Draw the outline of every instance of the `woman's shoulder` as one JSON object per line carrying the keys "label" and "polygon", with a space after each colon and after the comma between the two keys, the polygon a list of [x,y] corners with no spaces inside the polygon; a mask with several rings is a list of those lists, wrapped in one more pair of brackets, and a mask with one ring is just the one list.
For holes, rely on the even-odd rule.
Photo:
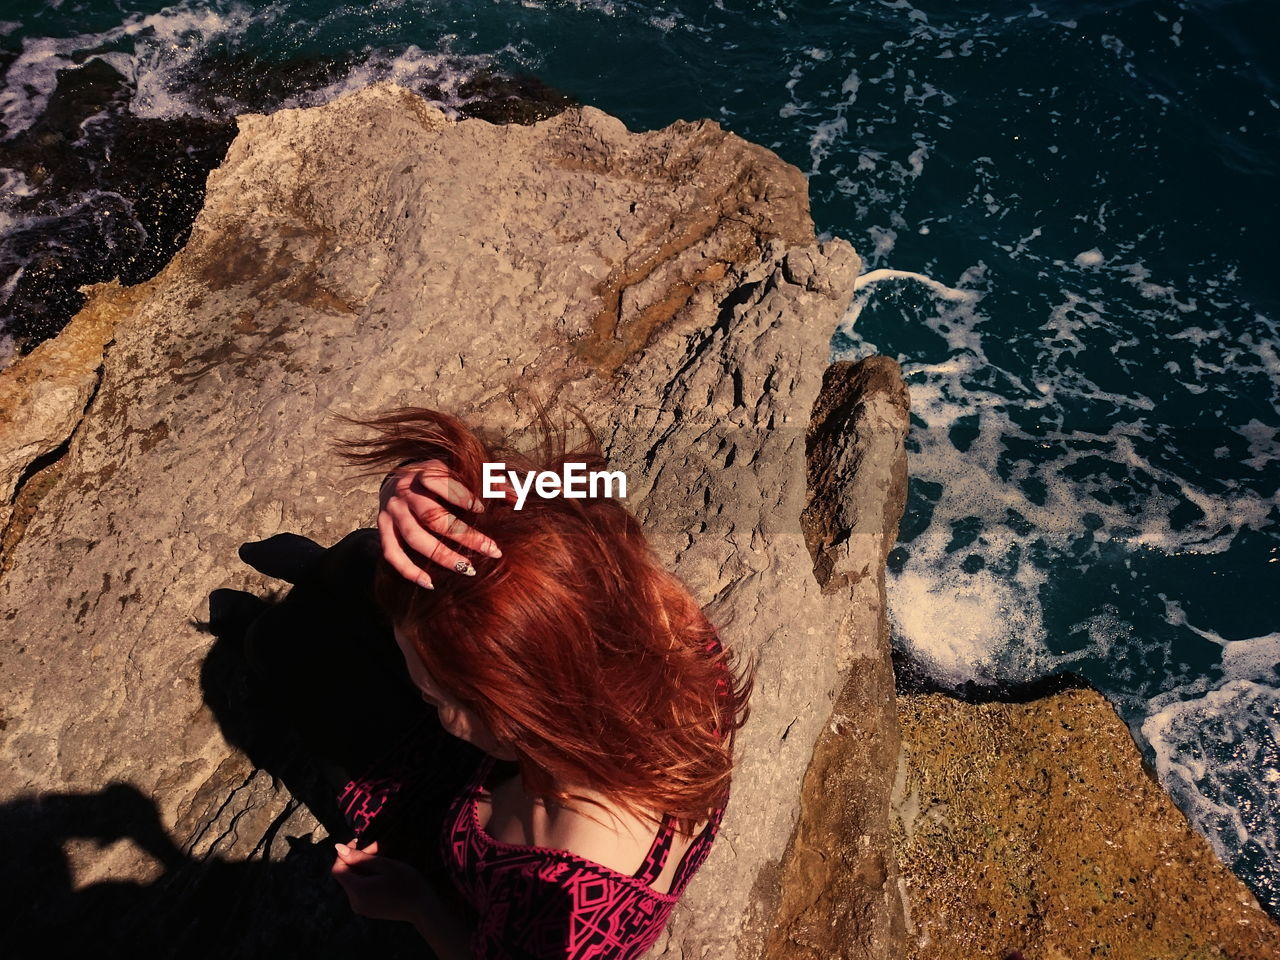
{"label": "woman's shoulder", "polygon": [[699,834],[689,837],[675,831],[670,820],[655,813],[648,815],[630,811],[591,790],[573,791],[583,799],[564,805],[548,804],[526,795],[517,776],[477,795],[477,813],[480,826],[489,837],[502,844],[568,853],[617,877],[636,877],[655,853],[662,858],[662,868],[656,877],[645,878],[652,891],[667,895],[680,862]]}
{"label": "woman's shoulder", "polygon": [[565,849],[620,874],[634,876],[642,871],[657,846],[664,865],[662,872],[650,881],[650,886],[662,893],[669,892],[669,878],[693,839],[679,834],[668,819],[655,813],[645,815],[625,810],[602,797],[593,797],[601,806],[585,805],[561,810],[553,818],[548,837],[553,847]]}

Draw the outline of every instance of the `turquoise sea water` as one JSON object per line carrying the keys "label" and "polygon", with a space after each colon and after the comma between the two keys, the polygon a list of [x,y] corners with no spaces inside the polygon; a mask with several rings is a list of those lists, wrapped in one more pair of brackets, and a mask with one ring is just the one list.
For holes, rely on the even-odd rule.
{"label": "turquoise sea water", "polygon": [[[642,130],[703,116],[773,150],[808,174],[817,230],[851,240],[867,262],[859,293],[832,346],[835,358],[882,352],[902,361],[913,397],[910,504],[890,566],[889,599],[899,651],[942,685],[1030,680],[1064,670],[1084,674],[1116,703],[1172,797],[1274,914],[1280,912],[1280,440],[1280,283],[1276,279],[1280,109],[1280,5],[1254,2],[676,2],[493,0],[361,3],[10,3],[0,7],[0,168],[0,336],[24,323],[36,268],[51,276],[111,249],[127,259],[150,225],[114,167],[122,152],[148,169],[207,169],[234,112],[318,102],[386,77],[426,91],[449,110],[465,110],[476,75],[531,75]],[[112,137],[138,119],[170,124],[171,139]]]}

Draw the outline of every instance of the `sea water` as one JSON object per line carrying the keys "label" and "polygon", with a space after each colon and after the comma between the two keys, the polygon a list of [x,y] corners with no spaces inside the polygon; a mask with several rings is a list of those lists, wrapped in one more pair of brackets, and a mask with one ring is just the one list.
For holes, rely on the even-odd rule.
{"label": "sea water", "polygon": [[[465,113],[474,76],[533,76],[577,99],[619,116],[634,131],[705,117],[775,151],[808,175],[820,235],[849,238],[866,260],[853,304],[832,343],[833,359],[879,352],[901,361],[912,397],[909,502],[887,581],[895,641],[899,653],[940,686],[1024,682],[1069,670],[1093,681],[1118,706],[1161,781],[1193,823],[1273,913],[1280,913],[1280,333],[1277,332],[1278,5],[1268,2],[782,2],[782,0],[379,0],[360,4],[137,1],[0,4],[0,359],[25,345],[19,334],[45,288],[33,276],[94,278],[94,262],[138,280],[169,255],[119,169],[122,154],[145,170],[167,163],[195,183],[225,150],[230,118],[242,110],[316,104],[384,78],[418,89],[453,115]],[[157,129],[129,124],[183,122],[139,143],[118,132]],[[56,328],[57,313],[27,327],[25,346]]]}

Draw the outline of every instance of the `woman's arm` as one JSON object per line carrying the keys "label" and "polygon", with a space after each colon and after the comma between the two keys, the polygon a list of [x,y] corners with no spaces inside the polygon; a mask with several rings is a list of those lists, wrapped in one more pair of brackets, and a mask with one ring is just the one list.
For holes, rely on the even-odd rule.
{"label": "woman's arm", "polygon": [[470,941],[470,932],[459,919],[456,912],[450,913],[441,899],[428,887],[428,895],[419,901],[418,909],[411,921],[418,932],[428,943],[439,960],[471,960]]}
{"label": "woman's arm", "polygon": [[377,841],[362,850],[343,844],[336,844],[337,857],[331,871],[346,893],[353,911],[369,918],[408,921],[429,944],[439,960],[471,960],[469,930],[455,911],[451,912],[423,875],[407,863],[377,854]]}

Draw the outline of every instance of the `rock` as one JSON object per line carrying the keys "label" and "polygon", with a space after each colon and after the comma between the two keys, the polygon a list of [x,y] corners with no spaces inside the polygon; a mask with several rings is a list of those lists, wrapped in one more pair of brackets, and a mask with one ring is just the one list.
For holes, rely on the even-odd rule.
{"label": "rock", "polygon": [[910,415],[907,391],[897,364],[885,357],[869,357],[855,364],[835,363],[827,370],[809,429],[810,497],[802,519],[820,585],[827,594],[854,597],[844,625],[850,629],[852,666],[829,723],[820,734],[803,784],[801,816],[781,873],[781,901],[764,953],[771,960],[898,957],[905,932],[888,805],[899,741],[892,666],[889,662],[884,593],[885,556],[897,538],[897,526],[905,504],[907,480],[904,444]]}
{"label": "rock", "polygon": [[[759,956],[774,915],[783,857],[798,818],[798,784],[853,664],[886,663],[875,578],[854,574],[877,569],[901,499],[887,455],[891,429],[877,425],[865,483],[848,475],[860,457],[837,443],[818,512],[809,512],[806,434],[828,360],[830,335],[851,298],[860,260],[844,240],[815,243],[803,174],[706,120],[638,135],[589,106],[525,127],[449,120],[412,93],[384,84],[313,109],[244,116],[186,245],[116,321],[97,390],[0,583],[4,652],[0,827],[15,858],[41,865],[12,896],[43,898],[41,933],[58,945],[116,934],[228,956],[376,948],[385,956],[420,952],[420,943],[351,916],[328,880],[324,831],[272,771],[239,750],[221,711],[208,618],[213,591],[279,587],[237,560],[239,545],[286,531],[328,544],[374,519],[376,478],[352,476],[329,445],[344,429],[332,419],[409,403],[448,409],[478,426],[500,429],[533,421],[528,395],[576,403],[598,431],[658,554],[693,590],[734,648],[760,659],[756,693],[722,834],[655,953],[674,958]],[[892,852],[878,840],[876,811],[862,855],[892,876]],[[878,386],[853,418],[901,412]],[[94,288],[87,311],[99,310],[110,289]],[[879,675],[866,694],[887,699]]]}
{"label": "rock", "polygon": [[1074,689],[1026,703],[964,703],[939,694],[908,695],[899,699],[903,751],[895,793],[895,834],[912,930],[906,957],[928,960],[1021,954],[1028,958],[1083,958],[1104,956],[1125,960],[1226,956],[1241,960],[1280,957],[1280,928],[1259,906],[1247,887],[1218,861],[1204,837],[1194,832],[1166,792],[1146,772],[1131,734],[1108,701],[1096,691]]}
{"label": "rock", "polygon": [[109,342],[117,318],[132,307],[139,293],[104,284],[92,307],[81,312],[57,340],[46,342],[8,368],[0,379],[0,531],[11,520],[16,492],[29,473],[48,465],[44,462],[68,441],[98,385],[105,346]]}

